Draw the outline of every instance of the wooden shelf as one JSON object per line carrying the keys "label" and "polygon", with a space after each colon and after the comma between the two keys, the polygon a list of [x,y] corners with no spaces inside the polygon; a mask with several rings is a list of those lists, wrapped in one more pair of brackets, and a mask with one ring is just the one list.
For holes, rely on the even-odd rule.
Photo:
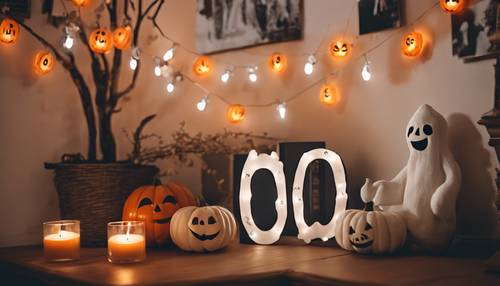
{"label": "wooden shelf", "polygon": [[280,245],[266,246],[234,244],[224,251],[203,254],[187,253],[177,249],[148,249],[148,256],[145,262],[129,265],[117,265],[107,262],[105,248],[82,248],[80,261],[64,263],[49,263],[44,260],[40,246],[4,248],[0,249],[0,274],[3,282],[8,281],[7,285],[23,285],[27,284],[46,285],[206,285],[214,284],[219,285],[329,285],[386,284],[491,285],[500,285],[500,276],[485,273],[484,258],[471,258],[416,256],[402,255],[386,257],[365,256],[349,253],[335,246],[302,245],[284,241]]}

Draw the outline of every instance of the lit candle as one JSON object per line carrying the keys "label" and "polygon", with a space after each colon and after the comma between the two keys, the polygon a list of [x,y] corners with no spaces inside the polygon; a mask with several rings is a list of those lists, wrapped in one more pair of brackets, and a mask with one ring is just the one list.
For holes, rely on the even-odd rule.
{"label": "lit candle", "polygon": [[80,259],[80,233],[79,221],[62,221],[53,221],[44,223],[44,237],[43,241],[44,251],[44,256],[47,260],[54,261],[67,261]]}
{"label": "lit candle", "polygon": [[108,224],[108,261],[115,263],[124,263],[139,262],[144,260],[146,255],[145,231],[143,222],[135,221],[129,222],[113,222]]}

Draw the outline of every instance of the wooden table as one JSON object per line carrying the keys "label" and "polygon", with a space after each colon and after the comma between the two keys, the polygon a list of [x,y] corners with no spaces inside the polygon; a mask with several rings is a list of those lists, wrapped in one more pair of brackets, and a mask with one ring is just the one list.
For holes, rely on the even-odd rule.
{"label": "wooden table", "polygon": [[[296,243],[285,242],[280,245],[266,246],[235,244],[220,252],[203,254],[187,253],[174,248],[157,250],[148,249],[146,262],[130,265],[115,265],[106,261],[106,248],[82,248],[80,261],[64,263],[49,263],[44,260],[40,246],[0,248],[0,278],[3,285],[96,285],[191,285],[196,284],[211,285],[344,285],[388,284],[407,285],[500,285],[500,276],[485,272],[484,257],[470,258],[404,255],[385,257],[364,256],[350,253],[334,246],[300,245]],[[3,284],[7,280],[11,284]]]}

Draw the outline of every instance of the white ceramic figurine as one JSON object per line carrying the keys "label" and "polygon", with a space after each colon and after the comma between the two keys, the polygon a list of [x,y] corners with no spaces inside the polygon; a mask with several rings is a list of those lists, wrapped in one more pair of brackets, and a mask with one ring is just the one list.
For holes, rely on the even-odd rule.
{"label": "white ceramic figurine", "polygon": [[373,183],[368,179],[361,190],[361,196],[364,202],[372,201],[383,209],[389,209],[399,212],[406,222],[409,233],[409,242],[414,246],[427,251],[436,252],[444,250],[452,240],[456,222],[456,203],[461,181],[461,176],[459,167],[451,153],[448,143],[447,123],[443,116],[428,105],[422,105],[414,114],[408,124],[406,131],[406,139],[410,152],[410,156],[406,166],[390,181],[381,180]]}

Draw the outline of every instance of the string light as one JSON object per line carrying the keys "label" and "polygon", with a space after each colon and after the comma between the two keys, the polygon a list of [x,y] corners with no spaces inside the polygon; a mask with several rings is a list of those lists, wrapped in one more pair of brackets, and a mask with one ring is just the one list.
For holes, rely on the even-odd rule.
{"label": "string light", "polygon": [[278,104],[277,106],[277,110],[279,115],[281,119],[285,119],[286,115],[286,111],[287,111],[286,107],[286,103],[283,102],[283,103]]}
{"label": "string light", "polygon": [[72,48],[74,44],[74,40],[72,36],[70,34],[66,34],[63,39],[63,47],[67,49],[71,49]]}
{"label": "string light", "polygon": [[223,83],[227,83],[232,76],[232,69],[226,69],[222,75],[221,74],[221,78],[220,78]]}
{"label": "string light", "polygon": [[256,67],[252,67],[254,68],[248,68],[248,77],[251,82],[256,82],[258,80],[258,76],[257,76],[256,72],[258,68]]}
{"label": "string light", "polygon": [[156,77],[160,77],[162,73],[161,66],[161,59],[159,57],[155,57],[154,60],[155,63],[154,74]]}
{"label": "string light", "polygon": [[175,85],[174,85],[173,81],[169,81],[167,84],[166,89],[169,94],[173,93],[175,89]]}
{"label": "string light", "polygon": [[138,65],[138,61],[133,57],[131,57],[129,62],[129,66],[131,70],[135,71]]}
{"label": "string light", "polygon": [[175,47],[173,46],[167,50],[163,56],[163,60],[166,62],[167,62],[173,59],[175,50]]}
{"label": "string light", "polygon": [[365,63],[362,70],[361,74],[362,78],[364,81],[368,81],[370,80],[372,76],[371,72],[371,68],[368,60],[367,59],[366,55],[364,55]]}
{"label": "string light", "polygon": [[308,58],[308,60],[304,66],[304,71],[306,75],[311,75],[313,73],[314,69],[314,65],[315,65],[317,61],[314,55],[310,55]]}
{"label": "string light", "polygon": [[200,101],[199,100],[196,106],[199,111],[204,111],[208,103],[208,96],[203,97]]}

